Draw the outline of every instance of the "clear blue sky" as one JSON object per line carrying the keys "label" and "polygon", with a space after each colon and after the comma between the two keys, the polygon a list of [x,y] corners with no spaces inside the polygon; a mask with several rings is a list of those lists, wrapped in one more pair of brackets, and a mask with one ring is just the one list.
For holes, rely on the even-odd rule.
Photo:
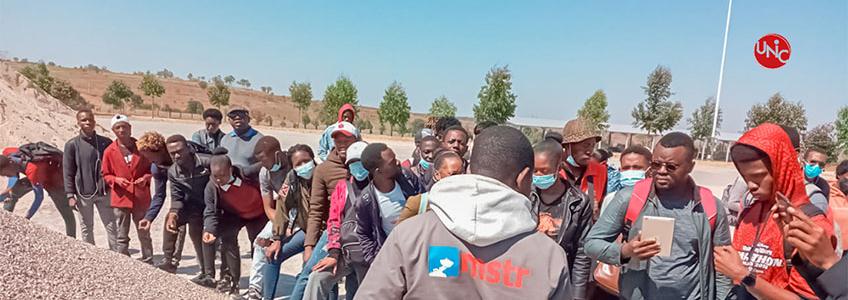
{"label": "clear blue sky", "polygon": [[[360,104],[377,106],[384,90],[395,79],[406,87],[413,111],[425,112],[434,98],[443,94],[456,103],[461,115],[470,115],[485,74],[494,65],[508,65],[513,73],[513,88],[518,97],[517,116],[565,120],[573,116],[585,98],[599,88],[605,90],[610,100],[611,123],[631,123],[630,110],[644,95],[641,89],[648,73],[659,64],[668,66],[673,72],[673,99],[683,102],[686,116],[716,92],[727,1],[434,1],[341,1],[233,2],[212,4],[206,1],[0,1],[0,48],[5,54],[75,66],[91,63],[124,72],[169,69],[179,76],[229,74],[250,80],[255,87],[271,85],[277,94],[288,94],[287,86],[294,80],[312,82],[315,97],[321,97],[325,87],[343,73],[350,76],[359,89]],[[771,1],[735,1],[733,10],[722,102],[725,118],[724,131],[740,131],[749,105],[764,101],[778,91],[791,100],[805,103],[811,126],[835,120],[836,107],[848,104],[848,1]],[[790,62],[779,70],[768,70],[757,65],[752,53],[757,38],[772,31],[788,37],[793,51]]]}

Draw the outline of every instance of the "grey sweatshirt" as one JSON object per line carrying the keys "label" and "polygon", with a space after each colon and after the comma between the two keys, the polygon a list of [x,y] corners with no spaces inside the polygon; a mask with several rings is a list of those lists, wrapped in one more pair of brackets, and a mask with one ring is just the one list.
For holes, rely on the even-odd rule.
{"label": "grey sweatshirt", "polygon": [[70,139],[65,145],[63,156],[63,170],[64,188],[68,197],[77,197],[78,194],[84,196],[107,195],[108,189],[102,178],[101,171],[101,162],[105,149],[112,143],[111,139],[96,134],[90,138],[85,137],[81,134]]}
{"label": "grey sweatshirt", "polygon": [[455,175],[439,181],[429,194],[432,211],[411,218],[398,225],[389,236],[373,263],[354,299],[571,299],[567,259],[561,247],[548,237],[535,231],[536,222],[529,199],[496,180],[478,175]]}

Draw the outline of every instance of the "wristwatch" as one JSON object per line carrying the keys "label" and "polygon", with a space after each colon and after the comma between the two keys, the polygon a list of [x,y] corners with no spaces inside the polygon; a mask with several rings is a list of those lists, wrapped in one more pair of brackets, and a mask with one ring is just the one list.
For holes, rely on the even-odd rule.
{"label": "wristwatch", "polygon": [[748,275],[744,277],[741,281],[742,285],[745,285],[743,286],[751,288],[754,287],[756,285],[757,277],[755,274],[751,273],[748,274]]}

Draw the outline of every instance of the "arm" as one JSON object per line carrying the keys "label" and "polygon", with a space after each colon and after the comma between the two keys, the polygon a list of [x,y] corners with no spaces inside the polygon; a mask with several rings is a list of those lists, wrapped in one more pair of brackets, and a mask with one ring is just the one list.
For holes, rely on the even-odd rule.
{"label": "arm", "polygon": [[260,171],[262,168],[261,163],[257,162],[250,165],[242,167],[241,169],[243,174],[246,178],[250,178],[254,180],[259,176]]}
{"label": "arm", "polygon": [[578,241],[578,247],[572,272],[573,272],[573,283],[573,299],[587,299],[586,291],[588,283],[592,271],[592,259],[585,254],[585,241],[592,227],[592,218],[593,208],[591,204],[585,206],[580,217],[583,222],[582,227],[582,231]]}
{"label": "arm", "polygon": [[377,239],[374,235],[374,226],[380,226],[380,220],[374,220],[372,216],[372,211],[374,203],[377,199],[373,199],[368,191],[363,191],[362,198],[357,203],[355,209],[357,217],[357,223],[356,232],[359,239],[365,261],[370,264],[375,258],[379,251]]}
{"label": "arm", "polygon": [[[559,299],[579,299],[576,289],[572,294],[572,283],[569,282],[569,277],[570,277],[567,264],[563,268],[558,283],[559,283],[548,299],[554,300]],[[582,296],[585,297],[585,295]]]}
{"label": "arm", "polygon": [[101,170],[103,178],[106,184],[113,190],[114,190],[116,186],[115,181],[116,177],[114,168],[113,168],[111,159],[112,153],[111,149],[106,149],[103,156],[101,166]]}
{"label": "arm", "polygon": [[[713,234],[713,246],[724,246],[731,245],[731,237],[726,207],[724,207],[724,203],[716,200],[717,203],[716,228]],[[725,299],[733,288],[733,284],[730,278],[719,272],[715,272],[715,287],[716,299]],[[714,265],[711,269],[715,270]]]}
{"label": "arm", "polygon": [[181,184],[175,184],[175,178],[169,171],[168,176],[168,180],[172,183],[170,187],[171,195],[171,206],[169,212],[179,214],[180,210],[184,207],[184,202],[187,196],[190,191],[186,189]]}
{"label": "arm", "polygon": [[26,219],[31,219],[40,207],[44,198],[44,191],[42,187],[38,185],[34,185],[33,188],[34,196],[34,200],[29,210],[26,215]]}
{"label": "arm", "polygon": [[[268,169],[262,168],[258,174],[260,188],[260,192],[263,204],[263,209],[265,213],[267,218],[276,226],[275,218],[276,202],[283,202],[283,199],[278,199],[281,201],[274,201],[273,196],[275,191],[271,183],[270,175]],[[288,175],[285,179],[284,186],[288,181]]]}
{"label": "arm", "polygon": [[624,225],[624,218],[632,189],[626,189],[618,192],[604,213],[592,227],[588,235],[585,240],[584,249],[586,255],[590,257],[612,265],[622,265],[621,250],[621,245],[614,242],[620,235]]}
{"label": "arm", "polygon": [[809,263],[796,254],[793,259],[793,263],[796,267],[800,275],[804,277],[809,285],[816,291],[817,296],[823,299],[844,299],[848,298],[848,285],[845,284],[845,279],[848,274],[848,256],[844,256],[835,264],[827,270],[822,270]]}
{"label": "arm", "polygon": [[219,195],[218,194],[217,188],[211,179],[210,180],[206,187],[205,192],[205,202],[206,206],[204,210],[204,231],[217,235],[218,215],[218,211],[217,204]]}
{"label": "arm", "polygon": [[149,208],[144,218],[145,219],[152,222],[158,215],[164,203],[166,196],[166,191],[167,187],[168,177],[167,173],[163,173],[154,164],[152,168],[156,168],[156,171],[153,176],[154,181],[155,185],[154,194]]}
{"label": "arm", "polygon": [[421,203],[421,195],[417,195],[408,198],[408,200],[405,204],[398,218],[398,223],[400,223],[407,219],[417,215],[419,211],[419,207]]}
{"label": "arm", "polygon": [[[306,247],[314,247],[316,244],[322,233],[322,227],[325,217],[327,214],[329,203],[327,185],[323,178],[316,176],[312,181],[312,194],[309,203],[309,208],[306,233],[304,245]],[[317,169],[315,173],[319,173]]]}
{"label": "arm", "polygon": [[63,155],[63,173],[64,189],[66,194],[68,198],[76,197],[76,181],[75,181],[77,169],[76,160],[76,149],[75,145],[70,141],[74,140],[72,139],[65,144]]}
{"label": "arm", "polygon": [[[192,142],[206,146],[202,141],[201,137],[200,135],[201,131],[197,131],[193,133],[191,139]],[[208,149],[211,150],[213,149]]]}
{"label": "arm", "polygon": [[337,184],[330,203],[330,211],[327,223],[328,240],[327,247],[329,256],[338,259],[341,253],[340,234],[341,236],[340,229],[342,220],[342,216],[347,198],[347,186],[348,182],[345,180],[340,180]]}
{"label": "arm", "polygon": [[[387,239],[383,248],[374,260],[363,282],[357,291],[356,299],[402,299],[407,292],[406,287],[409,284],[405,275],[407,271],[404,262],[406,256],[402,251],[398,245],[398,240],[404,234],[391,234]],[[404,232],[405,227],[400,226],[394,230]],[[560,299],[568,299],[566,298],[557,298]]]}
{"label": "arm", "polygon": [[332,148],[333,147],[333,143],[329,133],[328,133],[327,129],[325,129],[320,140],[319,141],[318,156],[320,157],[322,161],[327,159],[329,152]]}

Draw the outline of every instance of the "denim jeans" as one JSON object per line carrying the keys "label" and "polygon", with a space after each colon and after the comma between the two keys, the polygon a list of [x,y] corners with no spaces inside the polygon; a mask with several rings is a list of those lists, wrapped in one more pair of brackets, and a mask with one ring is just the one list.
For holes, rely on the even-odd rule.
{"label": "denim jeans", "polygon": [[[294,287],[289,299],[290,300],[301,300],[303,299],[307,284],[313,267],[322,259],[328,256],[326,249],[326,246],[328,242],[328,236],[326,231],[325,231],[315,246],[311,258],[305,263],[301,272],[297,275]],[[331,294],[330,299],[333,300],[337,299],[337,292]]]}
{"label": "denim jeans", "polygon": [[[299,230],[291,236],[283,240],[279,254],[275,259],[266,262],[262,267],[254,269],[258,272],[262,272],[261,281],[263,299],[273,299],[275,295],[280,271],[281,264],[286,260],[304,251],[305,234],[303,230]],[[264,252],[264,248],[258,246],[256,251],[261,251],[262,261],[266,260]],[[256,257],[259,252],[254,252],[254,262]]]}

